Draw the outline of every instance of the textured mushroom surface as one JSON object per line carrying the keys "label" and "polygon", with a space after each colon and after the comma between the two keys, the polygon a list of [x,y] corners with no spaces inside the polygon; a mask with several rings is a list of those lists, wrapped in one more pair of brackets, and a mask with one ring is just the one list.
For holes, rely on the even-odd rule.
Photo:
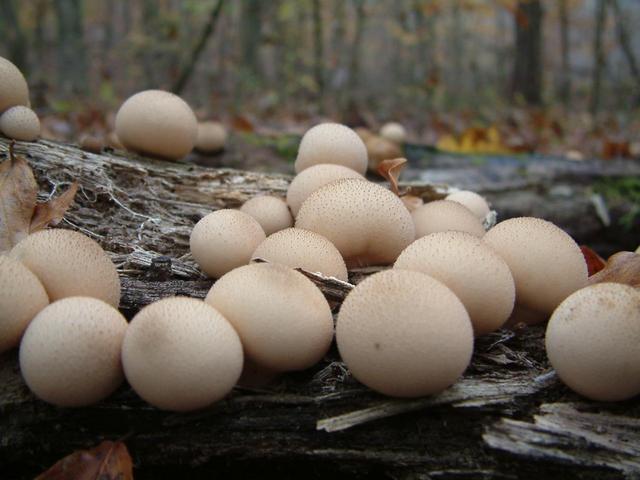
{"label": "textured mushroom surface", "polygon": [[10,108],[0,115],[0,131],[6,136],[13,139],[23,141],[35,141],[40,135],[41,127],[40,122],[36,114],[30,108],[23,106],[15,106]]}
{"label": "textured mushroom surface", "polygon": [[482,221],[483,221],[490,212],[489,206],[486,200],[480,195],[471,191],[464,190],[455,192],[448,195],[445,200],[453,201],[459,203],[467,208]]}
{"label": "textured mushroom surface", "polygon": [[267,236],[289,227],[293,226],[293,218],[286,202],[280,198],[268,195],[260,195],[252,198],[245,202],[239,210],[250,215],[260,224]]}
{"label": "textured mushroom surface", "polygon": [[5,58],[0,57],[0,114],[11,107],[18,105],[29,106],[29,91],[27,83],[23,75],[17,67],[11,62]]}
{"label": "textured mushroom surface", "polygon": [[27,385],[39,398],[56,405],[73,407],[90,405],[108,397],[122,382],[121,347],[127,326],[126,319],[114,308],[101,300],[85,297],[70,297],[55,302],[43,309],[32,321],[26,331],[20,346],[20,369]]}
{"label": "textured mushroom surface", "polygon": [[429,234],[444,231],[460,231],[469,233],[478,237],[483,237],[485,230],[481,221],[467,208],[456,202],[445,200],[440,200],[427,203],[413,210],[411,214],[415,225],[416,233],[416,239]]}
{"label": "textured mushroom surface", "polygon": [[20,261],[36,275],[43,285],[51,302],[70,296],[85,296],[100,299],[115,307],[119,305],[121,290],[119,276],[113,263],[97,242],[78,232],[62,229],[49,229],[33,233],[19,242],[10,252],[10,256]]}

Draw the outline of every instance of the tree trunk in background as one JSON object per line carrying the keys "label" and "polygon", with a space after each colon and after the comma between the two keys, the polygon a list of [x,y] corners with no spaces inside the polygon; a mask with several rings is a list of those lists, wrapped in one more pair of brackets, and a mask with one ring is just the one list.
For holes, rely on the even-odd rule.
{"label": "tree trunk in background", "polygon": [[28,47],[28,43],[17,14],[16,0],[0,0],[0,32],[7,46],[9,60],[11,60],[21,71],[24,75],[28,77],[28,57],[27,53]]}
{"label": "tree trunk in background", "polygon": [[356,98],[356,91],[359,85],[360,70],[361,64],[361,48],[364,26],[366,18],[365,3],[366,0],[353,0],[353,5],[355,9],[355,32],[351,50],[351,54],[349,70],[348,97],[349,96],[347,104],[353,105]]}
{"label": "tree trunk in background", "polygon": [[607,0],[597,0],[595,12],[595,19],[594,54],[594,63],[592,81],[592,88],[590,109],[592,114],[596,115],[600,107],[602,80],[602,75],[605,64],[605,59],[603,45],[603,34],[606,21],[606,6]]}
{"label": "tree trunk in background", "polygon": [[464,83],[463,64],[462,60],[463,56],[462,26],[461,9],[460,0],[453,0],[452,4],[451,19],[451,23],[448,36],[449,40],[448,58],[450,59],[453,68],[449,70],[452,72],[447,80],[448,86],[447,88],[449,103],[455,107],[459,107],[461,98],[460,92],[463,91]]}
{"label": "tree trunk in background", "polygon": [[512,82],[512,97],[522,97],[529,105],[539,105],[542,100],[542,63],[541,58],[543,10],[540,0],[519,0],[514,18],[515,26],[515,64]]}
{"label": "tree trunk in background", "polygon": [[314,75],[317,88],[318,98],[318,105],[320,112],[324,112],[324,92],[325,88],[324,73],[324,59],[323,36],[322,11],[320,3],[320,0],[312,0],[313,29],[314,45]]}
{"label": "tree trunk in background", "polygon": [[633,77],[636,87],[635,86],[634,104],[636,105],[640,104],[640,69],[636,58],[633,51],[632,44],[624,17],[617,0],[610,0],[616,19],[616,27],[618,39],[620,46],[629,66],[630,71]]}
{"label": "tree trunk in background", "polygon": [[242,0],[241,42],[242,54],[243,70],[249,77],[250,82],[253,83],[259,79],[260,70],[259,65],[259,49],[261,37],[261,16],[262,4],[261,0]]}
{"label": "tree trunk in background", "polygon": [[83,25],[83,16],[82,0],[54,0],[57,19],[58,37],[58,70],[60,77],[60,86],[68,93],[78,94],[87,91],[87,64]]}
{"label": "tree trunk in background", "polygon": [[571,81],[571,76],[569,54],[570,50],[569,39],[569,14],[567,4],[567,0],[558,0],[558,12],[560,29],[561,67],[559,94],[561,100],[566,108],[570,105],[572,88]]}
{"label": "tree trunk in background", "polygon": [[159,39],[158,30],[158,9],[154,0],[143,0],[142,5],[142,29],[144,33],[145,39],[142,47],[138,53],[141,59],[144,79],[144,88],[157,88],[156,77],[155,73],[159,57],[158,53],[159,49],[156,45]]}

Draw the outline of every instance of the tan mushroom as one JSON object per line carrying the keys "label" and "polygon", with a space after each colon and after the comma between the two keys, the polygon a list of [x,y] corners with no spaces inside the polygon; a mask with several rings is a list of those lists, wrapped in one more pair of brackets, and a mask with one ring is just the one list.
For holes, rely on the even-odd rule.
{"label": "tan mushroom", "polygon": [[10,108],[0,115],[0,131],[6,136],[13,139],[21,141],[35,141],[40,135],[41,127],[40,122],[36,114],[30,108],[23,106],[15,106]]}
{"label": "tan mushroom", "polygon": [[380,132],[380,136],[399,145],[401,145],[405,143],[407,139],[407,134],[406,130],[402,124],[395,122],[388,122],[381,127]]}
{"label": "tan mushroom", "polygon": [[27,83],[24,77],[18,68],[6,58],[0,57],[0,114],[11,107],[19,105],[25,106],[29,106],[29,91]]}
{"label": "tan mushroom", "polygon": [[416,239],[433,233],[445,231],[460,231],[469,233],[478,237],[484,237],[485,231],[482,222],[467,208],[456,202],[445,200],[440,200],[427,203],[413,210],[411,214],[415,225],[416,233]]}
{"label": "tan mushroom", "polygon": [[444,200],[454,201],[468,208],[475,216],[483,222],[490,212],[490,208],[487,202],[483,197],[476,193],[471,191],[463,190],[449,194]]}
{"label": "tan mushroom", "polygon": [[200,122],[198,125],[197,140],[196,139],[195,149],[204,153],[213,153],[221,151],[224,149],[227,141],[228,134],[224,125],[219,122],[207,121],[209,122]]}
{"label": "tan mushroom", "polygon": [[386,160],[402,157],[403,153],[402,149],[395,143],[382,137],[375,136],[370,138],[366,141],[366,147],[368,158],[368,169],[376,173],[380,163]]}
{"label": "tan mushroom", "polygon": [[244,203],[239,210],[253,217],[262,227],[266,236],[290,227],[293,225],[293,218],[287,204],[280,198],[268,195],[261,195],[252,198]]}

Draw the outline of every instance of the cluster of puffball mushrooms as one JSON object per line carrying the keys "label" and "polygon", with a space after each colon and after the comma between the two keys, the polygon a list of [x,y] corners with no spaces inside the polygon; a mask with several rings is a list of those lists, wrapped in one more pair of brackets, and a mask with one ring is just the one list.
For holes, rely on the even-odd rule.
{"label": "cluster of puffball mushrooms", "polygon": [[[587,286],[587,267],[580,249],[567,233],[546,220],[524,217],[506,220],[485,231],[484,221],[491,212],[486,200],[474,192],[458,191],[437,202],[408,201],[364,176],[371,160],[371,149],[359,134],[344,125],[326,122],[308,130],[301,141],[286,199],[265,195],[250,199],[239,209],[221,209],[208,214],[194,226],[190,239],[191,255],[204,273],[216,280],[204,300],[182,297],[166,298],[142,308],[129,323],[118,310],[121,292],[119,277],[109,257],[95,241],[78,232],[61,229],[44,230],[23,238],[7,255],[0,256],[0,353],[19,345],[20,370],[27,385],[39,398],[61,407],[85,406],[99,401],[113,393],[125,378],[139,397],[162,410],[185,411],[203,408],[225,397],[237,383],[264,384],[284,372],[308,369],[323,359],[335,338],[340,356],[356,379],[377,392],[394,397],[416,397],[440,393],[459,379],[471,361],[475,337],[495,331],[508,321],[543,322],[550,317],[546,338],[547,354],[559,377],[577,393],[599,401],[624,400],[640,393],[640,291],[622,284],[606,283]],[[118,138],[128,149],[166,158],[179,159],[191,150],[197,137],[195,116],[186,103],[175,95],[155,90],[136,94],[123,104],[115,119]],[[296,268],[347,282],[349,267],[391,266],[369,276],[353,287],[340,307],[334,327],[332,307],[317,286]],[[393,123],[373,139],[402,144],[405,132]]]}

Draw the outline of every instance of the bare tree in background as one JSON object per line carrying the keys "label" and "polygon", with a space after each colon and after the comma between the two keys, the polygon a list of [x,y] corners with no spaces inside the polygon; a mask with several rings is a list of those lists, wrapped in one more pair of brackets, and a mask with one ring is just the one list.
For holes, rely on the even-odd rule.
{"label": "bare tree in background", "polygon": [[616,19],[616,28],[618,39],[620,46],[629,66],[630,71],[635,83],[635,87],[634,102],[636,105],[640,104],[640,69],[638,65],[638,62],[633,51],[632,44],[625,20],[618,1],[616,0],[610,0]]}
{"label": "bare tree in background", "polygon": [[28,73],[28,66],[27,55],[28,43],[17,14],[16,0],[0,0],[0,33],[8,44],[9,58],[23,73]]}
{"label": "bare tree in background", "polygon": [[260,71],[259,64],[259,51],[261,36],[262,8],[264,3],[260,0],[242,0],[242,10],[241,36],[242,60],[245,74],[249,75],[251,81],[258,80]]}
{"label": "bare tree in background", "polygon": [[84,93],[87,89],[87,66],[86,51],[84,39],[84,20],[82,0],[55,0],[54,4],[56,13],[58,38],[58,70],[60,78],[60,83],[65,90],[75,93]]}
{"label": "bare tree in background", "polygon": [[519,0],[514,18],[515,26],[515,63],[513,75],[511,92],[514,97],[522,97],[528,104],[537,105],[542,102],[542,64],[541,60],[543,9],[540,0]]}
{"label": "bare tree in background", "polygon": [[559,96],[565,107],[570,106],[572,89],[569,53],[570,52],[569,37],[569,16],[567,0],[558,0],[558,12],[560,31],[561,67],[559,91]]}
{"label": "bare tree in background", "polygon": [[324,92],[325,88],[324,73],[324,59],[323,36],[322,9],[321,9],[320,0],[312,0],[313,27],[314,47],[314,76],[318,91],[318,104],[321,111],[323,111]]}
{"label": "bare tree in background", "polygon": [[348,87],[349,103],[353,103],[357,88],[359,84],[361,57],[361,48],[364,26],[366,18],[366,13],[365,6],[366,0],[352,0],[355,11],[355,33],[351,49],[351,53],[349,69],[349,80]]}
{"label": "bare tree in background", "polygon": [[595,29],[593,49],[594,62],[592,78],[592,84],[590,110],[592,114],[596,114],[600,108],[602,81],[602,75],[605,64],[605,60],[603,44],[603,33],[606,22],[607,8],[607,0],[597,0],[595,12]]}

